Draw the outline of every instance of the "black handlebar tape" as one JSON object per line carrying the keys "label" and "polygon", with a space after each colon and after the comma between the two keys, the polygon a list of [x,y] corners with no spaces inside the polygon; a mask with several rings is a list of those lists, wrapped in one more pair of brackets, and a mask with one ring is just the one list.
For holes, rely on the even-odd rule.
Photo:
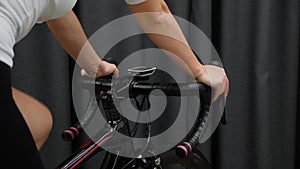
{"label": "black handlebar tape", "polygon": [[98,106],[95,96],[91,96],[85,113],[83,117],[80,121],[75,124],[71,126],[67,129],[61,134],[63,140],[66,141],[71,141],[73,140],[79,135],[82,130],[82,128],[86,127],[92,119],[96,113]]}
{"label": "black handlebar tape", "polygon": [[96,96],[91,95],[84,115],[80,120],[80,125],[81,123],[82,128],[85,128],[90,122],[96,113],[98,108],[98,103],[96,97]]}
{"label": "black handlebar tape", "polygon": [[80,84],[83,88],[90,89],[95,89],[99,90],[106,91],[110,90],[112,86],[112,80],[109,78],[100,78],[94,79],[87,77],[82,77],[80,80]]}
{"label": "black handlebar tape", "polygon": [[62,132],[61,136],[64,141],[71,141],[75,139],[80,133],[81,127],[79,123],[77,123],[67,129],[63,131],[63,134]]}
{"label": "black handlebar tape", "polygon": [[[164,91],[165,95],[170,96],[185,96],[198,95],[197,91],[205,91],[207,87],[204,84],[200,83],[152,83],[146,82],[134,81],[130,83],[130,91],[132,95],[141,95],[149,93],[154,90],[157,89]],[[83,88],[90,89],[94,88],[95,89],[102,91],[106,91],[111,90],[112,84],[112,80],[107,78],[102,78],[94,79],[87,77],[83,77],[81,80],[81,84]],[[122,78],[120,78],[115,80],[117,83],[120,82],[122,83]],[[124,82],[128,83],[128,80]]]}
{"label": "black handlebar tape", "polygon": [[201,103],[200,110],[199,114],[197,118],[197,122],[196,123],[192,133],[187,137],[186,141],[185,141],[177,146],[176,149],[176,154],[179,158],[183,158],[187,156],[192,152],[194,147],[198,144],[199,140],[200,137],[203,131],[203,128],[205,124],[210,108],[211,102],[211,88],[207,86],[204,88],[199,88],[200,98]]}
{"label": "black handlebar tape", "polygon": [[198,95],[198,92],[194,92],[197,91],[200,89],[202,90],[205,88],[204,84],[200,83],[155,83],[135,82],[133,82],[130,87],[131,89],[130,93],[132,96],[136,96],[142,94],[149,93],[154,90],[158,89],[163,91],[165,95],[170,96],[187,96]]}

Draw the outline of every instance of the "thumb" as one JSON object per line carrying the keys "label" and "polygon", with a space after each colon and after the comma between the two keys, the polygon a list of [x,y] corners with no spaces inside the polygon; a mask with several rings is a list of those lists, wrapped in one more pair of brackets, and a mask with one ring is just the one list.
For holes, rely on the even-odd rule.
{"label": "thumb", "polygon": [[88,75],[84,69],[81,69],[81,73],[80,71],[81,75],[82,76],[88,76]]}

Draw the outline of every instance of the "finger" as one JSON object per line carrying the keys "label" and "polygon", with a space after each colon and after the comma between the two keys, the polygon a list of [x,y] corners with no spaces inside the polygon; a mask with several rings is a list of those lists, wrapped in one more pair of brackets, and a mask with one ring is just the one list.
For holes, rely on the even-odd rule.
{"label": "finger", "polygon": [[214,92],[213,97],[213,102],[216,101],[221,94],[222,92],[218,89],[217,88]]}
{"label": "finger", "polygon": [[223,92],[225,96],[225,94],[227,89],[226,90],[226,85],[227,81],[225,80],[223,84],[217,87],[215,87],[214,96],[213,97],[213,101],[216,101],[221,94],[222,96]]}
{"label": "finger", "polygon": [[227,97],[229,93],[229,82],[228,78],[226,78],[226,82],[225,93],[225,97]]}
{"label": "finger", "polygon": [[213,100],[211,101],[215,102],[219,96],[219,94],[215,93],[213,97]]}
{"label": "finger", "polygon": [[213,102],[217,100],[221,94],[222,93],[215,93],[213,98]]}
{"label": "finger", "polygon": [[80,74],[81,72],[81,76],[87,76],[87,74],[85,70],[83,69],[82,68]]}
{"label": "finger", "polygon": [[117,78],[119,77],[119,71],[120,70],[116,69],[113,74],[114,77]]}

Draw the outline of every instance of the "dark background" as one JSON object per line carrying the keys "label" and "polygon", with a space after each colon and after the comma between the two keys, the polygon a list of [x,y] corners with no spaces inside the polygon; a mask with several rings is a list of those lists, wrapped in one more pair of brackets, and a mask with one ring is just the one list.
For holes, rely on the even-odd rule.
{"label": "dark background", "polygon": [[[300,118],[299,111],[299,42],[300,4],[298,0],[174,0],[167,0],[168,5],[174,14],[190,21],[200,28],[211,40],[221,58],[230,80],[230,94],[228,98],[226,108],[228,125],[219,127],[211,139],[202,145],[202,150],[213,164],[215,169],[294,169],[299,168],[299,122]],[[51,34],[45,24],[40,24],[35,27],[29,35],[16,46],[15,65],[13,69],[13,76],[14,86],[35,97],[48,106],[52,112],[54,121],[54,126],[49,139],[40,151],[46,167],[52,169],[72,152],[72,147],[76,148],[79,142],[72,145],[62,140],[60,136],[61,132],[71,124],[74,116],[71,94],[71,80],[73,71],[74,61],[70,59]],[[78,16],[88,36],[92,34],[107,23],[130,13],[128,8],[122,0],[79,0],[74,10]],[[97,165],[99,157],[88,162],[89,167]]]}

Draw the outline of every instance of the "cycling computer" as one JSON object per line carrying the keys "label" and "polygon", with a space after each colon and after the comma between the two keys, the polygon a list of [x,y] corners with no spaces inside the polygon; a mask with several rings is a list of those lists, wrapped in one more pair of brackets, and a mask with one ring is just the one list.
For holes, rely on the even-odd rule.
{"label": "cycling computer", "polygon": [[153,74],[156,70],[158,68],[154,67],[139,66],[137,67],[130,68],[127,70],[129,74],[141,77],[149,76]]}

